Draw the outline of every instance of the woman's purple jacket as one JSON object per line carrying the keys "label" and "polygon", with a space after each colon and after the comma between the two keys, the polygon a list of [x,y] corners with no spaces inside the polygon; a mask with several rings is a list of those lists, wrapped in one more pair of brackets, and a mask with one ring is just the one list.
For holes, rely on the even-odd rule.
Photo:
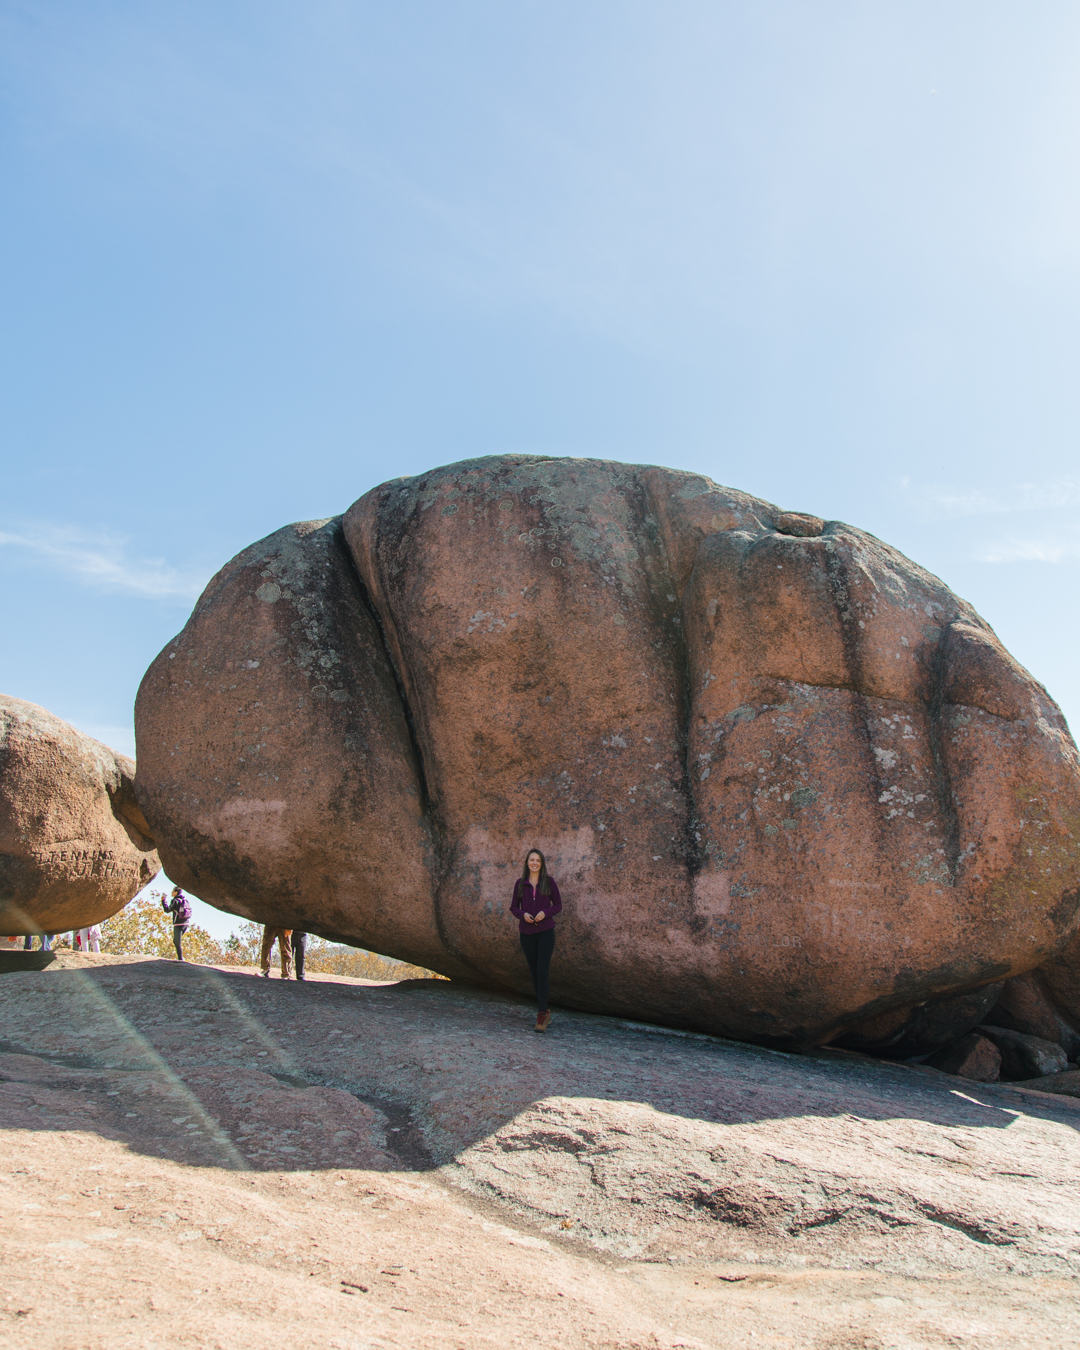
{"label": "woman's purple jacket", "polygon": [[[554,927],[554,915],[561,911],[562,905],[560,894],[556,883],[550,876],[547,881],[551,892],[547,895],[535,895],[532,883],[519,878],[515,885],[510,909],[512,914],[519,919],[519,933],[538,933]],[[525,912],[533,914],[543,909],[545,916],[540,923],[526,923],[522,917]]]}

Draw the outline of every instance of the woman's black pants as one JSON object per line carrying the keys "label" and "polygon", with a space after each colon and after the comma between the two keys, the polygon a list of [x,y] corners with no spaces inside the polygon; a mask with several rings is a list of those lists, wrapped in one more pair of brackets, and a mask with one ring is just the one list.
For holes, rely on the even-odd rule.
{"label": "woman's black pants", "polygon": [[555,943],[555,930],[553,928],[537,933],[520,933],[521,946],[528,964],[536,994],[538,1011],[543,1012],[548,1011],[549,987],[549,970]]}
{"label": "woman's black pants", "polygon": [[188,924],[173,925],[173,940],[177,958],[178,960],[183,961],[182,944],[183,935],[187,930]]}

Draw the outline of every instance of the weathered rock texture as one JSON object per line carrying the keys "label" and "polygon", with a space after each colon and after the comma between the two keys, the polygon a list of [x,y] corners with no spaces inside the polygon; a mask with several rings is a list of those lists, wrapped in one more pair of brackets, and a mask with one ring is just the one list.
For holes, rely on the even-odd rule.
{"label": "weathered rock texture", "polygon": [[135,763],[34,704],[0,695],[0,931],[9,934],[58,932],[98,923],[119,911],[158,872],[160,864],[134,792]]}
{"label": "weathered rock texture", "polygon": [[170,875],[222,909],[341,937],[440,970],[527,990],[527,976],[506,905],[527,847],[542,847],[565,894],[552,982],[557,1001],[783,1044],[849,1035],[887,1041],[918,1020],[918,1009],[1040,966],[1073,934],[1080,905],[1080,780],[1076,751],[1057,707],[964,601],[897,552],[856,528],[779,509],[691,474],[591,460],[502,457],[457,464],[372,490],[340,520],[288,527],[240,555],[212,581],[186,627],[148,671],[137,702],[138,792]]}

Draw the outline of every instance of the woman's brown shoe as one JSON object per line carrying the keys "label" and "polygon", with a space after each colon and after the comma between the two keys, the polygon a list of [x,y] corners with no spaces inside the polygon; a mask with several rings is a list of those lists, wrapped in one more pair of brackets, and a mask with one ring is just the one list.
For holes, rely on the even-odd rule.
{"label": "woman's brown shoe", "polygon": [[551,1019],[551,1013],[547,1011],[538,1013],[534,1031],[539,1032],[546,1032]]}

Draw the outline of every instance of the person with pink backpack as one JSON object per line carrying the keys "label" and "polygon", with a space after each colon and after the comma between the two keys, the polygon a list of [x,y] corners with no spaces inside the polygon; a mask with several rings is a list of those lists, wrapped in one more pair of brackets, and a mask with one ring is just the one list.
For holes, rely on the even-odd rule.
{"label": "person with pink backpack", "polygon": [[164,912],[172,915],[173,923],[173,940],[177,960],[183,962],[182,941],[183,936],[190,924],[192,913],[190,903],[179,886],[174,886],[169,902],[163,898],[161,902]]}

